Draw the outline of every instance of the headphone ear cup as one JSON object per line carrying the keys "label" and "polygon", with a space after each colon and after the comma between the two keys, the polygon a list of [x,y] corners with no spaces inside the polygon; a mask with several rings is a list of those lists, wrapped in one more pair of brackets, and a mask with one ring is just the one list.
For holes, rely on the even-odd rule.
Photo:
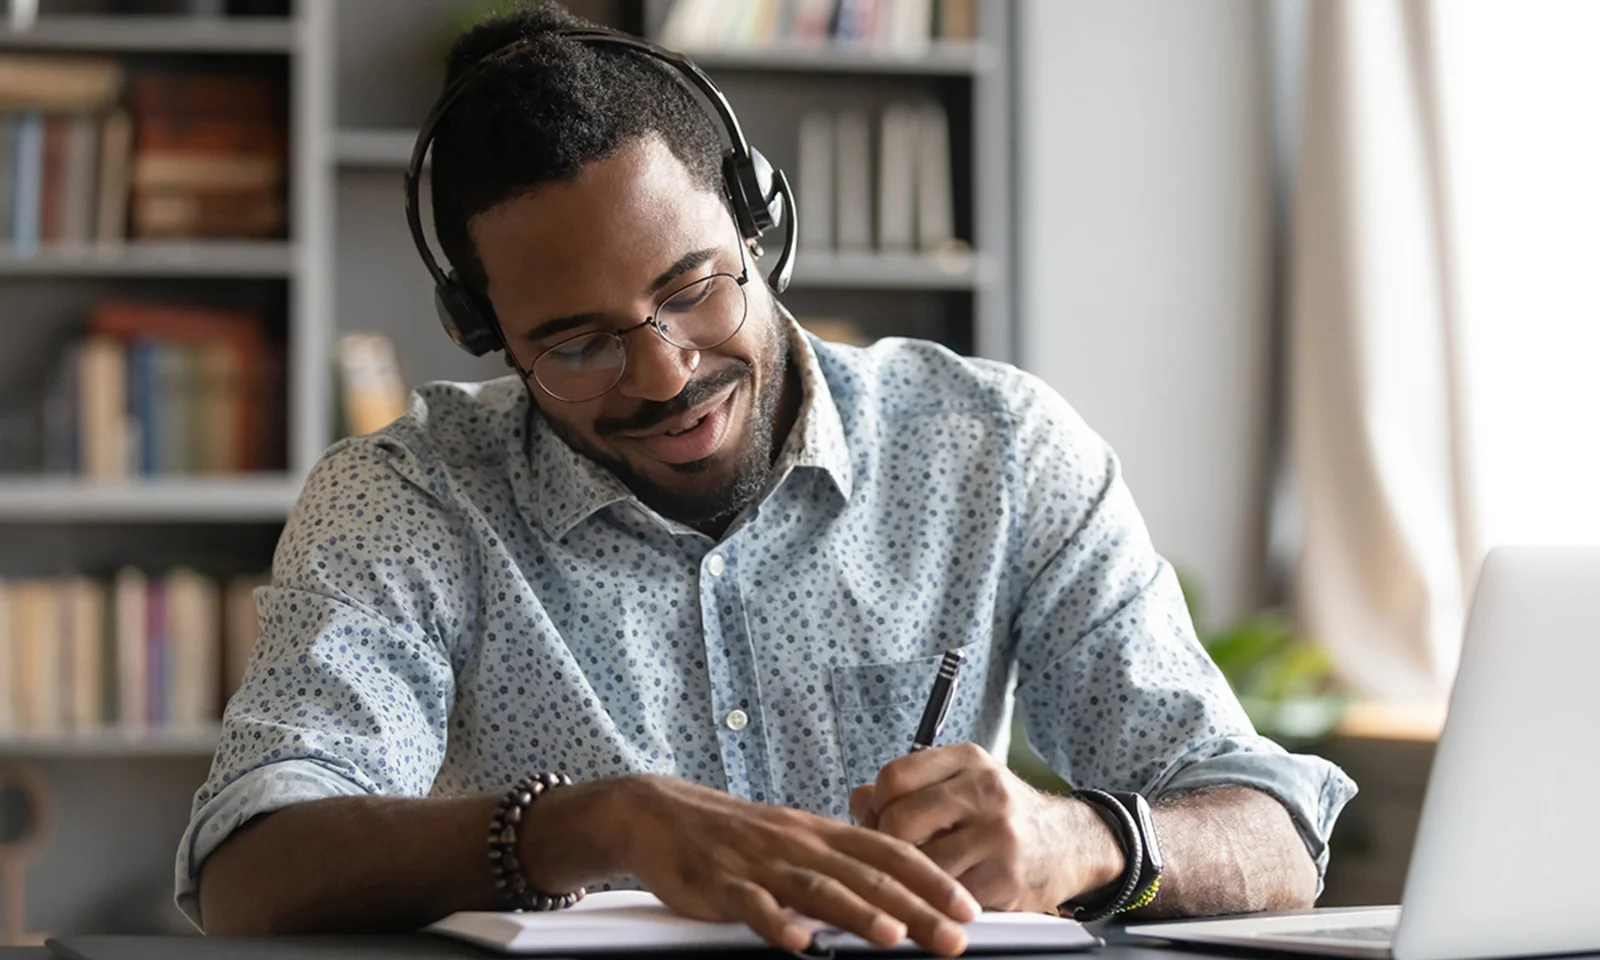
{"label": "headphone ear cup", "polygon": [[774,168],[758,150],[752,148],[748,157],[743,157],[731,152],[724,159],[723,173],[726,186],[741,232],[746,239],[757,239],[766,231],[778,224],[782,217],[784,202],[777,187]]}
{"label": "headphone ear cup", "polygon": [[480,356],[503,347],[503,341],[497,326],[490,317],[486,316],[473,296],[459,281],[452,270],[449,283],[435,285],[435,308],[441,324],[452,341],[472,356]]}

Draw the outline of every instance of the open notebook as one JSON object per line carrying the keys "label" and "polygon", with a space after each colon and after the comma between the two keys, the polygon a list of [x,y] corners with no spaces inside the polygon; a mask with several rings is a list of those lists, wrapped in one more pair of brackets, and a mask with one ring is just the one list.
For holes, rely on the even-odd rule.
{"label": "open notebook", "polygon": [[[540,913],[463,912],[452,915],[428,927],[428,931],[455,937],[507,953],[536,955],[765,947],[760,937],[743,924],[705,922],[682,917],[664,906],[652,893],[633,891],[611,891],[592,894],[568,910]],[[967,926],[970,952],[1067,951],[1094,948],[1100,941],[1075,921],[1040,914],[986,912]],[[853,934],[822,926],[814,937],[813,949],[820,952],[884,952]],[[918,952],[915,944],[908,940],[898,950]]]}

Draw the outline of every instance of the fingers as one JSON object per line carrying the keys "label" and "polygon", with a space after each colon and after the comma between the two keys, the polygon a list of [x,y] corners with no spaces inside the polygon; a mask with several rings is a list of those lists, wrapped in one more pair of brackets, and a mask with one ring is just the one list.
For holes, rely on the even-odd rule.
{"label": "fingers", "polygon": [[964,773],[901,797],[884,808],[874,819],[873,828],[918,847],[943,832],[956,827],[975,811],[973,802],[976,792],[967,781],[974,779]]}
{"label": "fingers", "polygon": [[996,858],[986,858],[961,875],[961,881],[979,901],[998,909],[1009,909],[1018,902],[1023,891],[1021,880],[1014,869],[1004,861]]}
{"label": "fingers", "polygon": [[962,952],[966,945],[965,931],[944,913],[916,894],[892,875],[860,860],[843,854],[834,854],[819,865],[866,901],[899,924],[902,936],[906,935],[930,952],[952,956]]}
{"label": "fingers", "polygon": [[[920,845],[921,852],[952,877],[960,879],[968,872],[989,857],[990,851],[977,831],[972,829],[957,829],[932,839]],[[981,898],[968,887],[980,903],[991,903]]]}
{"label": "fingers", "polygon": [[790,912],[782,907],[769,891],[754,883],[744,880],[732,880],[727,885],[724,906],[726,915],[744,923],[773,945],[792,952],[800,952],[808,947],[812,938],[812,931]]}
{"label": "fingers", "polygon": [[992,764],[992,759],[983,748],[975,744],[964,743],[919,751],[893,760],[881,769],[875,784],[871,805],[873,814],[880,817],[885,809],[899,798],[950,778],[967,769]]}
{"label": "fingers", "polygon": [[967,922],[975,918],[980,911],[978,904],[962,885],[916,848],[880,833],[859,829],[840,832],[833,840],[835,850],[891,877],[922,902],[945,916],[960,922]]}
{"label": "fingers", "polygon": [[886,948],[897,945],[906,937],[907,925],[870,903],[838,878],[821,870],[791,865],[783,865],[774,868],[763,880],[763,884],[781,901],[799,912],[857,935],[878,946]]}
{"label": "fingers", "polygon": [[849,801],[849,807],[852,818],[860,825],[870,829],[876,827],[877,817],[872,813],[871,802],[874,789],[873,784],[865,784],[852,791]]}

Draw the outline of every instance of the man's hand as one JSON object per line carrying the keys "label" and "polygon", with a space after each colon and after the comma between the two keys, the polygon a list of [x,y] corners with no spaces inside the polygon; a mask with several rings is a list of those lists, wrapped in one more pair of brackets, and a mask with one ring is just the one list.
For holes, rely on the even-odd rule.
{"label": "man's hand", "polygon": [[981,747],[969,743],[925,750],[899,758],[883,767],[875,783],[856,788],[851,797],[851,811],[857,822],[913,845],[958,880],[988,909],[1049,912],[1068,899],[1080,898],[1117,880],[1124,868],[1122,852],[1108,826],[1082,801],[1041,793],[1024,782]]}
{"label": "man's hand", "polygon": [[966,948],[965,932],[954,922],[974,919],[979,908],[961,884],[913,846],[885,834],[785,808],[751,803],[677,779],[641,775],[623,779],[627,869],[666,904],[683,915],[708,920],[744,922],[774,945],[801,951],[810,941],[812,929],[797,913],[855,933],[886,948],[908,936],[933,954],[956,955]]}

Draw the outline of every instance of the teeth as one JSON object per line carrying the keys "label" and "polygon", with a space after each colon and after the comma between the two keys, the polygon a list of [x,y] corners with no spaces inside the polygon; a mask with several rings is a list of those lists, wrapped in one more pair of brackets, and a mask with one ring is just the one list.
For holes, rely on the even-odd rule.
{"label": "teeth", "polygon": [[668,431],[667,435],[672,436],[677,436],[690,431],[696,427],[703,421],[704,417],[696,420],[682,429],[674,431]]}

